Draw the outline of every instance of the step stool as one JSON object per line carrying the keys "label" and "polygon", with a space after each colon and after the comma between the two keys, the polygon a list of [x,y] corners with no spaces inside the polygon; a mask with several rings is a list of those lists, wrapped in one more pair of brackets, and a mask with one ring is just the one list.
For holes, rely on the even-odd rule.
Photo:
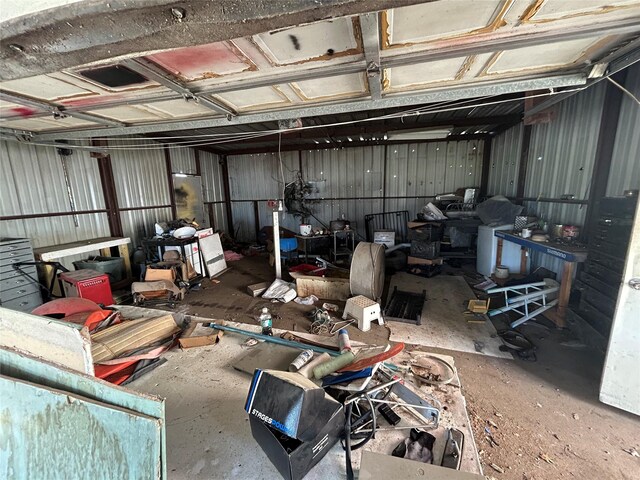
{"label": "step stool", "polygon": [[350,316],[357,320],[359,329],[363,331],[369,331],[371,327],[370,326],[372,321],[377,320],[379,325],[383,325],[384,321],[381,315],[381,311],[380,304],[362,295],[358,295],[347,300],[342,319],[346,319]]}

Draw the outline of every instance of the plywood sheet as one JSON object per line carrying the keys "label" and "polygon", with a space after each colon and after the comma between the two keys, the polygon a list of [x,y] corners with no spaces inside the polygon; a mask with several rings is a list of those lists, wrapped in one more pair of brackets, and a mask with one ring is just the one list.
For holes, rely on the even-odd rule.
{"label": "plywood sheet", "polygon": [[[499,351],[502,344],[492,323],[488,320],[482,323],[469,323],[463,313],[470,299],[474,299],[475,295],[462,276],[439,275],[431,278],[424,278],[406,273],[393,275],[389,291],[393,291],[395,285],[401,290],[419,293],[426,289],[427,300],[422,310],[422,326],[400,322],[387,322],[391,331],[390,340],[456,351],[475,353],[510,359],[514,358],[508,353]],[[482,352],[476,350],[476,344],[482,344]]]}

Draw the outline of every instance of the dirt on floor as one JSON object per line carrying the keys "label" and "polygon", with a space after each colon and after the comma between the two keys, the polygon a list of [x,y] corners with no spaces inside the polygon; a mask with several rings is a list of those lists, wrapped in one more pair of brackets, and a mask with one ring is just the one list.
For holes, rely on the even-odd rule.
{"label": "dirt on floor", "polygon": [[[640,418],[598,402],[599,383],[603,360],[600,354],[575,342],[570,346],[562,345],[573,338],[570,332],[556,329],[549,323],[542,321],[525,325],[520,328],[536,345],[536,361],[508,360],[482,355],[435,349],[428,350],[449,354],[455,358],[485,475],[489,478],[515,480],[536,480],[566,478],[605,480],[640,479],[640,446]],[[283,304],[250,297],[245,290],[250,284],[273,280],[273,273],[264,257],[258,256],[229,263],[230,270],[218,278],[219,284],[204,281],[200,290],[191,292],[175,310],[184,313],[206,317],[254,324],[263,306],[269,307],[274,317],[274,327],[307,332],[311,324],[307,315],[314,307],[293,303]],[[351,339],[381,345],[389,339],[389,327],[374,325],[368,333],[353,330]],[[506,328],[506,318],[493,319],[497,329]]]}

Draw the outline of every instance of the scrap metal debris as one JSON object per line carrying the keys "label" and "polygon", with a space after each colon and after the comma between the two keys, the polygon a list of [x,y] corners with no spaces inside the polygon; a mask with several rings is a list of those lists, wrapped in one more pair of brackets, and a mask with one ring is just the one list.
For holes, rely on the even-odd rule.
{"label": "scrap metal debris", "polygon": [[545,453],[540,453],[537,457],[549,464],[554,464],[554,461]]}
{"label": "scrap metal debris", "polygon": [[503,473],[505,472],[504,469],[493,463],[490,463],[489,466],[493,469],[499,473]]}

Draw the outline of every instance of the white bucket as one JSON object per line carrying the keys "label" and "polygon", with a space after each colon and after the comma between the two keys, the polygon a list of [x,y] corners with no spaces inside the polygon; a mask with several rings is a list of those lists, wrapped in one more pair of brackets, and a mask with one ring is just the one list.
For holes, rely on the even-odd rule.
{"label": "white bucket", "polygon": [[299,229],[300,235],[306,236],[311,235],[312,230],[312,226],[309,224],[300,224]]}

